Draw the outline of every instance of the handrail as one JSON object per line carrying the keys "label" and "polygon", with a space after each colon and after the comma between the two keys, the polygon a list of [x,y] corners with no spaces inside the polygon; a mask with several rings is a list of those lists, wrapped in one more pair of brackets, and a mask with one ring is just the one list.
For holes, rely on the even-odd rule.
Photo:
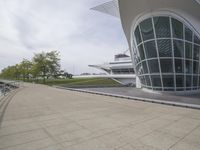
{"label": "handrail", "polygon": [[0,99],[4,97],[7,93],[16,88],[20,87],[20,82],[18,81],[14,81],[4,80],[0,80]]}

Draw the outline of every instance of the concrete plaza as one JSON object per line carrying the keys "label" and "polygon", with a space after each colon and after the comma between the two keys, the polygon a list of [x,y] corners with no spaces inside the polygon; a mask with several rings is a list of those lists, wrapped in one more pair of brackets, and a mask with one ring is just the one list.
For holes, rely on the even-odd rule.
{"label": "concrete plaza", "polygon": [[11,93],[0,102],[1,121],[0,136],[0,150],[165,150],[169,149],[174,150],[200,150],[200,110],[189,109],[150,103],[135,101],[131,101],[124,99],[76,92],[58,89],[42,85],[27,84],[16,92]]}

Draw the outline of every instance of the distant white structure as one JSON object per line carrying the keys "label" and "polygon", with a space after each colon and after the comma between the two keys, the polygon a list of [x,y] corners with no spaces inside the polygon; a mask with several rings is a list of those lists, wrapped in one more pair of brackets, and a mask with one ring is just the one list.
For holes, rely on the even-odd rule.
{"label": "distant white structure", "polygon": [[200,91],[200,0],[119,0],[108,2],[94,8],[92,9],[120,18],[124,32],[128,41],[132,62],[136,75],[136,86],[153,91],[158,91],[165,92],[169,91],[175,93],[191,93]]}
{"label": "distant white structure", "polygon": [[98,65],[88,65],[91,67],[96,68],[100,70],[105,71],[107,75],[104,75],[104,77],[112,78],[114,80],[120,83],[121,84],[125,85],[134,86],[136,82],[135,78],[136,78],[134,71],[132,62],[130,56],[124,53],[116,55],[115,54],[115,58],[113,62],[106,63]]}

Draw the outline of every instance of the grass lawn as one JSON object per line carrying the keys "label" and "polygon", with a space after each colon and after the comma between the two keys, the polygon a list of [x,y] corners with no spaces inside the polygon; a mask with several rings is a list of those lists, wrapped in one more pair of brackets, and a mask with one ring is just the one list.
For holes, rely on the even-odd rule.
{"label": "grass lawn", "polygon": [[121,85],[117,82],[111,79],[107,78],[77,78],[73,79],[52,79],[46,80],[46,83],[45,84],[53,86],[51,85],[57,85],[67,87],[97,87],[114,86],[119,86]]}

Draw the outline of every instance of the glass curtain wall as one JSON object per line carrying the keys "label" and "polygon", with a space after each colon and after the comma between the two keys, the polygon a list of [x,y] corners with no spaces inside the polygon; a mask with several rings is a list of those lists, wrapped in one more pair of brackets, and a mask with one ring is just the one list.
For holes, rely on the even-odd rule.
{"label": "glass curtain wall", "polygon": [[134,32],[134,42],[136,45],[137,49],[134,50],[134,59],[136,66],[136,72],[141,82],[142,87],[154,90],[165,91],[178,91],[195,90],[200,89],[200,40],[196,34],[188,27],[183,23],[177,19],[165,16],[159,16],[155,17],[149,18],[139,23]]}

